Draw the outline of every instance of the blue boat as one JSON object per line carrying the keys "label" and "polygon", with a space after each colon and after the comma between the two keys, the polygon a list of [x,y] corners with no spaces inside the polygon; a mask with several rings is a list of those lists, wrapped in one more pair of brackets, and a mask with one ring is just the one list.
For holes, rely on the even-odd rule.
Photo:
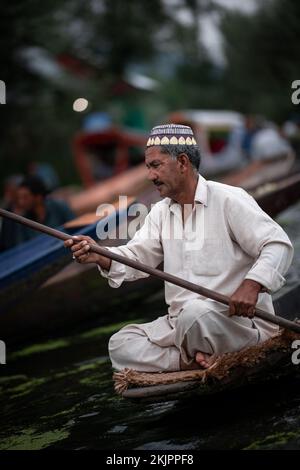
{"label": "blue boat", "polygon": [[[14,248],[7,250],[0,254],[0,314],[20,302],[24,296],[35,290],[39,287],[50,277],[58,272],[71,261],[69,250],[66,250],[61,240],[50,237],[47,235],[41,235]],[[87,235],[95,239],[97,238],[96,232],[97,228],[104,228],[115,215],[115,213],[101,220],[84,227],[77,226],[76,228],[67,230],[62,226],[59,229],[71,235]],[[127,216],[127,209],[117,212],[116,224],[118,225],[121,216]]]}

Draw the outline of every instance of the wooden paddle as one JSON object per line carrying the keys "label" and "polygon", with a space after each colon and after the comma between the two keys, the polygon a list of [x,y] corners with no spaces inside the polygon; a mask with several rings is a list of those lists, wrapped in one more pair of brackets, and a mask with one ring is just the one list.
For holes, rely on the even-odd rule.
{"label": "wooden paddle", "polygon": [[[173,275],[151,267],[139,262],[130,259],[112,252],[96,244],[92,244],[90,247],[91,251],[128,266],[154,276],[166,282],[169,282],[183,288],[226,305],[229,305],[230,300],[229,297],[206,288],[179,278]],[[36,230],[65,241],[69,239],[77,241],[74,237],[62,232],[8,211],[0,208],[0,216],[8,218]],[[256,316],[287,329],[300,333],[300,324],[274,315],[257,308],[255,311]]]}

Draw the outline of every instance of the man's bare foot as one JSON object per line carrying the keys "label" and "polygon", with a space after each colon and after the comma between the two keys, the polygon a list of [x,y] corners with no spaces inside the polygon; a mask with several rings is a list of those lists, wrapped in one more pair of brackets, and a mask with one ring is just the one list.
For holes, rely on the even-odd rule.
{"label": "man's bare foot", "polygon": [[206,369],[212,366],[216,359],[214,355],[212,355],[205,353],[201,352],[197,352],[195,356],[195,362],[201,367]]}
{"label": "man's bare foot", "polygon": [[186,364],[180,357],[180,370],[193,370],[198,369],[198,371],[201,367],[199,364],[194,361],[189,364]]}

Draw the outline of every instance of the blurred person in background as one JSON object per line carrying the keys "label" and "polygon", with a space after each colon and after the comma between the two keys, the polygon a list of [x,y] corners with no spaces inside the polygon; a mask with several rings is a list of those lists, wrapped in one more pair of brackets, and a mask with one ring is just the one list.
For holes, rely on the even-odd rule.
{"label": "blurred person in background", "polygon": [[[16,191],[16,205],[18,209],[18,213],[28,218],[44,224],[51,227],[56,227],[61,225],[74,218],[74,214],[65,202],[47,197],[47,190],[42,180],[36,176],[30,176],[25,178],[20,182]],[[17,224],[9,219],[5,219],[2,224],[0,236],[0,252],[11,248],[33,238],[38,235],[38,232],[32,230],[25,226]]]}
{"label": "blurred person in background", "polygon": [[59,178],[53,166],[48,163],[32,161],[28,166],[28,175],[32,176],[36,176],[40,178],[43,182],[45,186],[48,193],[53,191],[59,187],[60,183]]}
{"label": "blurred person in background", "polygon": [[23,180],[24,176],[20,174],[14,174],[7,178],[4,182],[3,195],[2,202],[1,206],[6,209],[18,213],[20,212],[18,207],[17,206],[16,202],[17,192],[18,187],[22,180]]}
{"label": "blurred person in background", "polygon": [[241,146],[244,153],[248,161],[252,160],[251,159],[251,152],[253,140],[256,134],[261,128],[263,119],[259,117],[252,115],[247,115],[245,119],[245,125],[244,134],[242,137]]}

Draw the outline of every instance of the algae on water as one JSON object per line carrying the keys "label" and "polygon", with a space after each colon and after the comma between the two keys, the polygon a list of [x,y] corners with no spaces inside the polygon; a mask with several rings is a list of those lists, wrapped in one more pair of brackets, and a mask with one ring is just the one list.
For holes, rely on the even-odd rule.
{"label": "algae on water", "polygon": [[38,433],[37,430],[30,428],[23,430],[18,434],[9,437],[0,441],[0,450],[40,450],[46,448],[50,445],[62,440],[68,437],[70,433],[67,429],[57,429],[43,433]]}

